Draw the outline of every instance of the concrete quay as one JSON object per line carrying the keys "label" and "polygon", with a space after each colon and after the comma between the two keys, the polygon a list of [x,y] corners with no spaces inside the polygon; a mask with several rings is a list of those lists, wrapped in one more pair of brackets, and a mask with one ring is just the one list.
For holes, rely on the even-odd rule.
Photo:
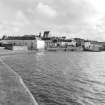
{"label": "concrete quay", "polygon": [[2,56],[0,59],[0,105],[38,105],[38,104],[28,89],[24,83],[21,77],[6,64],[5,63],[2,59]]}

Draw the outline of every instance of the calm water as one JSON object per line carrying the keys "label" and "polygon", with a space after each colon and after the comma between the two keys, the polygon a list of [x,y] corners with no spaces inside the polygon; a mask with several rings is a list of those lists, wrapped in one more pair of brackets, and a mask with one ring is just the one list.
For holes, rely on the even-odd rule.
{"label": "calm water", "polygon": [[105,52],[45,52],[33,53],[29,53],[24,55],[14,55],[10,57],[6,57],[5,61],[17,72],[21,75],[24,80],[24,81],[36,99],[39,103],[39,105],[105,105]]}

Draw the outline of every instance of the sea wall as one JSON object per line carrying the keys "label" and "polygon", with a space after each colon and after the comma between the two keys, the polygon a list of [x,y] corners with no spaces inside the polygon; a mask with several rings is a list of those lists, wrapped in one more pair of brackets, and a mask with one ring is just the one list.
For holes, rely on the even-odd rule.
{"label": "sea wall", "polygon": [[28,47],[26,46],[13,46],[13,50],[18,51],[18,50],[21,51],[27,51],[28,49]]}

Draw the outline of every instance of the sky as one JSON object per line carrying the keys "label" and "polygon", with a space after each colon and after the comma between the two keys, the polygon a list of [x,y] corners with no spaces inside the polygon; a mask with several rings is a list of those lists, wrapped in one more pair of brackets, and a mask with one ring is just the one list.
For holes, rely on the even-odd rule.
{"label": "sky", "polygon": [[47,31],[45,30],[50,30],[52,34],[57,35],[65,35],[68,37],[78,37],[88,39],[103,41],[105,41],[105,0],[0,0],[0,37],[2,37],[2,35],[17,35],[30,34],[34,34],[40,32]]}

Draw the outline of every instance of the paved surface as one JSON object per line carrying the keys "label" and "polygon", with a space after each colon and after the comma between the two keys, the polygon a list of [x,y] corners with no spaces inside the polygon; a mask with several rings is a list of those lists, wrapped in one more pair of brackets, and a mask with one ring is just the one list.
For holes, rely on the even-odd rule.
{"label": "paved surface", "polygon": [[7,65],[7,63],[6,65],[0,57],[0,105],[38,105],[37,103],[28,89],[25,85],[20,76],[15,72]]}

